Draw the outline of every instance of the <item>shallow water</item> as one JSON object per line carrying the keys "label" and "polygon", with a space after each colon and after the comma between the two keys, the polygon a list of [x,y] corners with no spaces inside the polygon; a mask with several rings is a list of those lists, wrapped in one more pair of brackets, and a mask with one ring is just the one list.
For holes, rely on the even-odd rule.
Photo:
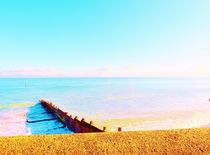
{"label": "shallow water", "polygon": [[[9,115],[4,111],[16,111],[16,109],[22,109],[30,113],[30,108],[34,106],[38,101],[41,98],[49,100],[53,102],[61,108],[69,112],[74,115],[98,122],[112,121],[114,119],[133,119],[135,118],[144,119],[144,121],[135,121],[135,123],[130,123],[129,122],[123,124],[119,122],[114,124],[110,123],[114,126],[122,126],[124,130],[164,129],[177,128],[186,128],[206,126],[210,123],[210,105],[209,101],[210,95],[210,78],[55,78],[33,79],[15,79],[0,79],[0,114],[5,116]],[[34,129],[32,130],[26,123],[25,128],[20,133],[25,132],[25,134],[36,133],[42,131],[42,133],[48,133],[47,131],[43,130],[45,125],[43,123],[38,125],[40,130]],[[59,129],[59,124],[54,127]],[[14,128],[6,130],[10,133],[9,130],[14,130]],[[2,126],[0,129],[0,135],[2,132]],[[60,133],[57,129],[56,133]],[[9,118],[11,121],[13,118]]]}
{"label": "shallow water", "polygon": [[70,134],[74,132],[69,130],[70,129],[65,128],[64,124],[61,123],[57,117],[48,111],[39,103],[37,104],[35,104],[35,105],[28,108],[27,119],[26,127],[29,129],[31,135],[32,134]]}

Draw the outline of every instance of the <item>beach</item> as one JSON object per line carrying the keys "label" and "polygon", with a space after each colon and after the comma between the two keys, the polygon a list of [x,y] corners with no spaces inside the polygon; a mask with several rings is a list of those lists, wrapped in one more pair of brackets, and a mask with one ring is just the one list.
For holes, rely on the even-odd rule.
{"label": "beach", "polygon": [[90,0],[64,0],[60,1],[46,0],[12,0],[6,1],[0,0],[0,86],[0,155],[8,154],[13,155],[49,155],[53,154],[66,155],[98,155],[102,154],[109,155],[161,154],[166,155],[210,155],[210,43],[210,8],[210,0],[189,0],[181,1],[175,0],[153,1],[139,0],[134,1],[124,0]]}
{"label": "beach", "polygon": [[210,154],[210,128],[201,128],[199,129],[193,129],[171,130],[146,131],[124,132],[100,133],[75,134],[69,135],[70,134],[56,135],[39,135],[27,136],[5,137],[0,137],[0,154],[100,154],[165,154],[191,154],[198,155],[202,154],[206,155]]}
{"label": "beach", "polygon": [[[140,78],[136,79],[115,79],[109,78],[103,79],[99,78],[87,79],[70,79],[53,79],[4,79],[0,81],[2,95],[1,99],[2,101],[0,109],[0,121],[2,125],[0,129],[0,154],[193,154],[197,155],[202,154],[210,154],[210,130],[209,126],[210,118],[208,97],[210,92],[209,87],[210,84],[208,80],[204,80],[203,84],[199,83],[200,79],[145,79]],[[74,118],[77,116],[80,121],[83,117],[88,123],[93,120],[93,125],[101,129],[105,126],[107,132],[101,133],[93,133],[75,134],[64,126],[58,118],[46,111],[38,101],[42,98],[46,99],[51,102]],[[22,86],[23,81],[28,81],[27,87]],[[116,132],[120,126],[123,132]],[[9,84],[14,80],[15,85]],[[177,86],[177,80],[180,82]]]}

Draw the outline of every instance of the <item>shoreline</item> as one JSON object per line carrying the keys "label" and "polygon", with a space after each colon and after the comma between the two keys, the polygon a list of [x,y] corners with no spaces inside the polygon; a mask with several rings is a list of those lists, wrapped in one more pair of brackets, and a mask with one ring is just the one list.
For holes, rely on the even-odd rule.
{"label": "shoreline", "polygon": [[199,128],[195,129],[168,130],[145,131],[123,132],[92,133],[78,134],[50,135],[33,135],[27,136],[5,137],[0,137],[0,154],[8,154],[6,153],[15,154],[69,154],[134,154],[172,154],[210,154],[210,128]]}
{"label": "shoreline", "polygon": [[[190,119],[189,123],[186,122],[181,126],[175,123],[176,122],[183,122],[183,120],[178,120],[183,117],[184,114],[178,115],[175,113],[170,115],[168,114],[163,116],[159,115],[159,117],[153,117],[131,118],[114,119],[106,120],[100,120],[94,119],[93,123],[98,127],[102,129],[103,129],[103,126],[106,126],[107,132],[116,132],[119,126],[123,131],[142,131],[146,130],[148,131],[153,130],[151,131],[160,130],[167,130],[182,129],[203,128],[210,128],[209,119],[205,120],[200,118],[200,122],[194,116],[194,119]],[[22,108],[17,108],[7,109],[4,111],[0,112],[1,117],[0,121],[3,125],[0,130],[0,136],[16,136],[27,135],[34,134],[30,133],[30,128],[26,127],[26,116],[28,112],[28,108],[24,107],[20,107]],[[13,128],[18,124],[16,123],[17,119],[22,122],[20,123],[22,124],[18,123],[19,128]],[[177,116],[181,117],[179,119],[175,120],[176,116]],[[87,118],[85,120],[90,122],[92,120]],[[193,122],[196,123],[193,127]],[[79,117],[80,120],[83,117]],[[20,130],[15,130],[17,129],[22,129]],[[16,110],[15,112],[14,114],[14,110]],[[195,115],[198,116],[200,115]],[[7,119],[2,119],[5,118]]]}
{"label": "shoreline", "polygon": [[[94,122],[95,127],[96,127],[101,130],[105,127],[107,132],[114,132],[118,131],[118,128],[122,129],[122,131],[133,131],[154,130],[162,130],[183,129],[196,128],[205,127],[210,121],[210,114],[202,113],[202,111],[175,111],[168,113],[158,112],[151,114],[146,113],[140,117],[129,117],[129,115],[124,116],[124,118],[112,118],[110,119],[109,117],[102,119],[99,115],[93,116],[95,117],[80,115],[75,115],[77,119],[86,120],[86,122]],[[73,118],[75,116],[67,110],[58,107],[51,102],[42,99],[41,101],[40,99],[41,105],[46,104],[49,109],[54,109],[50,111],[58,116],[62,122],[67,123],[67,122],[72,119],[65,117],[69,117]],[[77,127],[71,127],[71,129],[73,129],[78,128],[78,124]],[[81,125],[79,130],[80,131],[81,129]],[[74,124],[73,122],[69,124]],[[59,111],[61,112],[56,112]]]}

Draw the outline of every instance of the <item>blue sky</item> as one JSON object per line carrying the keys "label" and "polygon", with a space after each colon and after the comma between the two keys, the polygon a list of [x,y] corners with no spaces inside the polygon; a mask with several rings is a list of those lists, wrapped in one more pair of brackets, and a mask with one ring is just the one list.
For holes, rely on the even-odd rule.
{"label": "blue sky", "polygon": [[16,77],[81,76],[85,77],[94,76],[196,76],[210,76],[210,19],[210,1],[206,0],[158,0],[106,0],[102,1],[96,0],[23,0],[6,0],[0,2],[0,77]]}

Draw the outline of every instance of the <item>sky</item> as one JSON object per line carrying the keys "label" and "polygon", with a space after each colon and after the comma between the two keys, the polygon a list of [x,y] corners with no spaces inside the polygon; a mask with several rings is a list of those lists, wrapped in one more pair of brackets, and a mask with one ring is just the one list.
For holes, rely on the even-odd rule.
{"label": "sky", "polygon": [[210,0],[204,0],[122,0],[36,0],[2,0],[0,3],[0,77],[190,77],[210,77],[210,7]]}

